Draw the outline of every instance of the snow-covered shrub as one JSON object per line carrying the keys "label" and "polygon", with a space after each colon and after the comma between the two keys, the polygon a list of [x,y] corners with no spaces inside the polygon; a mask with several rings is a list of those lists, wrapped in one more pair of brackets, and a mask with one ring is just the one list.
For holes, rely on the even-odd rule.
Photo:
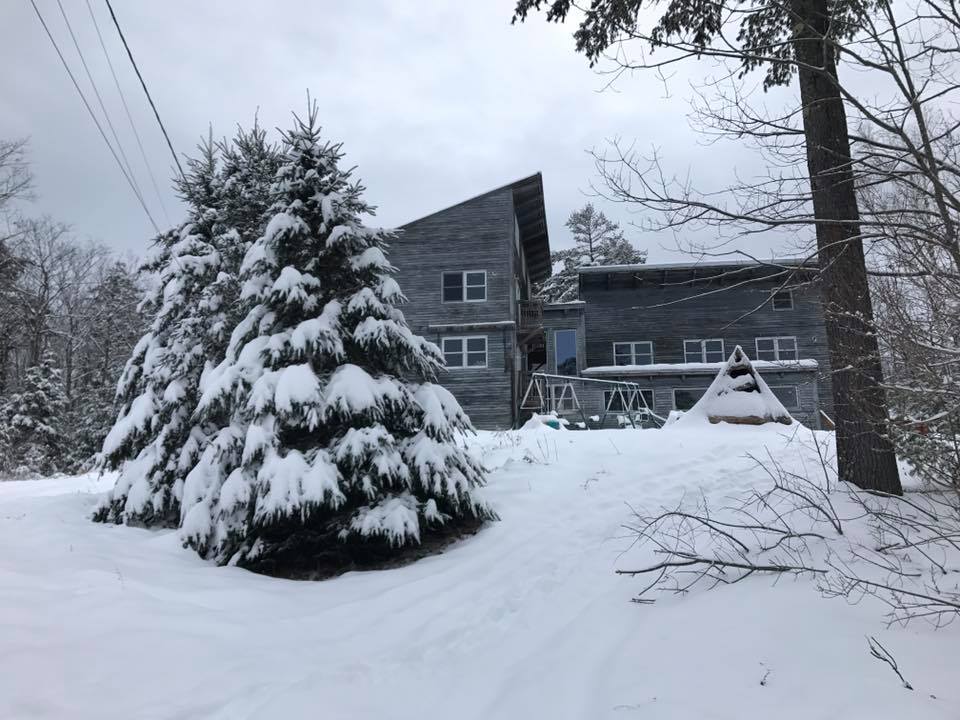
{"label": "snow-covered shrub", "polygon": [[184,480],[181,523],[184,542],[206,557],[274,574],[323,575],[360,565],[389,561],[410,548],[475,527],[494,515],[473,493],[483,481],[483,470],[459,439],[471,424],[452,395],[434,382],[443,362],[437,347],[411,332],[396,305],[404,300],[385,253],[391,232],[365,227],[360,217],[373,211],[362,199],[362,189],[340,165],[340,146],[321,142],[315,107],[284,136],[284,159],[274,190],[277,198],[264,232],[243,259],[241,302],[245,317],[233,329],[223,362],[204,374],[195,422],[220,426]]}

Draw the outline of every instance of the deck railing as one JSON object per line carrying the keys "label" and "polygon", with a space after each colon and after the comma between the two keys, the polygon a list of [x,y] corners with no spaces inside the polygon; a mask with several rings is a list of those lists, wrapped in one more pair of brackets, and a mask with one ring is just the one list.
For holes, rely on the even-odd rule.
{"label": "deck railing", "polygon": [[538,300],[526,300],[518,302],[518,328],[520,332],[524,332],[540,328],[543,324],[543,303]]}

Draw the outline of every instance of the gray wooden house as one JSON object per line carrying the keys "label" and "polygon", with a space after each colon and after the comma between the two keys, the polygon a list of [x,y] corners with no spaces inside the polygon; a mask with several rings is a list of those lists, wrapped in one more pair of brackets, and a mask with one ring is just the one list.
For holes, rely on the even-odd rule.
{"label": "gray wooden house", "polygon": [[543,356],[545,339],[539,304],[530,302],[531,287],[549,276],[551,267],[541,174],[537,173],[404,225],[400,236],[390,249],[390,261],[398,270],[397,279],[409,302],[402,309],[412,329],[436,343],[444,353],[448,369],[442,383],[455,394],[478,428],[509,428],[517,422],[528,356],[538,353]]}
{"label": "gray wooden house", "polygon": [[[813,272],[792,259],[762,264],[730,261],[582,268],[579,278],[579,301],[561,304],[543,304],[531,299],[531,288],[552,272],[541,176],[537,173],[407,224],[389,254],[409,303],[403,309],[413,330],[433,340],[442,349],[449,370],[442,381],[457,397],[477,427],[492,429],[516,426],[534,410],[527,392],[535,373],[543,374],[547,407],[590,426],[601,416],[608,424],[642,410],[646,419],[666,417],[672,409],[688,409],[698,399],[736,345],[742,346],[777,396],[796,418],[815,428],[831,413],[829,360],[821,306]],[[633,394],[620,393],[627,382]]]}

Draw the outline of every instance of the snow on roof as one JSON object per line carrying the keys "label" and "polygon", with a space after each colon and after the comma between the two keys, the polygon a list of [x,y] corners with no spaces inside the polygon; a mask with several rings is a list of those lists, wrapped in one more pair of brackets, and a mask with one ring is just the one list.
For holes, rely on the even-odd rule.
{"label": "snow on roof", "polygon": [[623,272],[633,272],[667,270],[700,269],[719,267],[744,267],[744,268],[769,266],[778,267],[784,266],[793,267],[806,265],[812,268],[816,267],[817,261],[799,257],[790,258],[775,258],[767,260],[759,259],[717,260],[700,260],[653,264],[634,264],[595,266],[583,266],[578,269],[579,274],[597,274]]}
{"label": "snow on roof", "polygon": [[789,425],[795,421],[769,388],[740,346],[737,346],[711,384],[694,406],[676,421],[675,425],[685,425],[706,420],[713,424],[724,422],[735,424],[758,425],[773,422]]}
{"label": "snow on roof", "polygon": [[[724,362],[706,363],[700,362],[692,363],[661,363],[642,365],[623,365],[597,366],[584,369],[582,374],[587,376],[622,375],[671,375],[694,374],[713,374],[722,370],[728,364]],[[819,367],[817,360],[811,358],[794,361],[769,361],[757,360],[752,362],[752,366],[758,370],[768,370],[776,372],[796,372],[814,370]]]}

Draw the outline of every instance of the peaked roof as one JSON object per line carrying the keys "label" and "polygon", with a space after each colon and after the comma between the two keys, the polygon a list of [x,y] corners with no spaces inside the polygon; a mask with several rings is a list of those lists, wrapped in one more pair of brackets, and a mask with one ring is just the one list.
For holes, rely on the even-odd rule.
{"label": "peaked roof", "polygon": [[482,193],[406,223],[399,227],[404,227],[424,219],[477,200],[486,196],[508,190],[512,191],[514,207],[522,245],[526,259],[530,277],[533,282],[543,282],[551,273],[550,251],[545,209],[542,176],[539,171],[531,175]]}

